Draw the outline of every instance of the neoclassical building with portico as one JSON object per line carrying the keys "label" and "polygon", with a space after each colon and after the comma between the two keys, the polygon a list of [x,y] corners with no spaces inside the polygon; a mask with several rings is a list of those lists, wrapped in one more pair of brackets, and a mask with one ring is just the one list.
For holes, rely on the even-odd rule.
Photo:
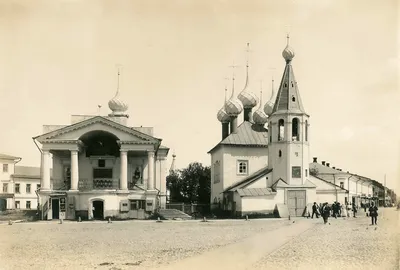
{"label": "neoclassical building with portico", "polygon": [[167,173],[166,160],[170,148],[161,145],[161,139],[153,137],[153,127],[128,127],[127,122],[129,117],[127,113],[128,105],[120,99],[119,90],[108,104],[112,112],[107,116],[73,115],[71,125],[43,125],[43,134],[32,138],[41,144],[41,182],[38,194],[42,219],[95,219],[104,219],[109,217],[123,219],[133,218],[140,219],[145,219],[156,210],[165,208],[166,198],[166,177]]}

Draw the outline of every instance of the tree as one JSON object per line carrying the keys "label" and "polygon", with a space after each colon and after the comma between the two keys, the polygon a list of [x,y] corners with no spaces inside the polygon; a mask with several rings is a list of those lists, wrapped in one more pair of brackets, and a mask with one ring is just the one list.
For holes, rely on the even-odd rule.
{"label": "tree", "polygon": [[194,162],[189,164],[187,168],[173,172],[167,177],[167,185],[170,191],[170,200],[172,201],[188,203],[196,203],[207,204],[210,202],[211,188],[211,170],[209,166],[203,166],[202,163]]}

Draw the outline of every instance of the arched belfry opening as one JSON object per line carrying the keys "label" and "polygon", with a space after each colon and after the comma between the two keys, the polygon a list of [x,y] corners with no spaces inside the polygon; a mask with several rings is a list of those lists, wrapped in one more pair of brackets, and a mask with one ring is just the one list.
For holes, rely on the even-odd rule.
{"label": "arched belfry opening", "polygon": [[80,139],[84,145],[86,157],[95,156],[112,156],[119,157],[120,155],[118,142],[119,138],[112,133],[100,130],[94,130],[96,131],[91,131],[81,136]]}
{"label": "arched belfry opening", "polygon": [[280,141],[284,140],[285,131],[284,128],[285,128],[284,125],[284,121],[285,120],[281,119],[278,122],[278,141]]}
{"label": "arched belfry opening", "polygon": [[299,133],[299,119],[297,118],[293,118],[292,123],[292,141],[299,141],[300,138]]}

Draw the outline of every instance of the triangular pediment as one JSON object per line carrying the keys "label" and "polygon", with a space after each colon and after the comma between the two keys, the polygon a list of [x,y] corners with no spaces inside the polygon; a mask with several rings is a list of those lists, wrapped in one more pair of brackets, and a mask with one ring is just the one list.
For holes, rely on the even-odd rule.
{"label": "triangular pediment", "polygon": [[159,144],[161,140],[144,133],[120,124],[113,121],[100,116],[97,116],[53,131],[40,135],[35,138],[41,143],[51,140],[52,141],[62,140],[65,141],[74,140],[78,140],[84,135],[90,132],[95,131],[104,131],[110,133],[114,135],[121,141],[130,141],[141,142],[149,144]]}

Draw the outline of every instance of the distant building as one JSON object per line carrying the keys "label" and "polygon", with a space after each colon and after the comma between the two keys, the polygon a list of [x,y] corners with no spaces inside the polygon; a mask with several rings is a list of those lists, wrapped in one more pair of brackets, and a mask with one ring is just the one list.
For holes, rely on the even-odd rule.
{"label": "distant building", "polygon": [[21,158],[0,154],[1,166],[2,166],[1,181],[0,204],[0,210],[10,210],[17,209],[24,210],[36,210],[38,205],[38,197],[36,192],[40,186],[40,167],[19,166],[15,165],[21,160]]}
{"label": "distant building", "polygon": [[[153,136],[153,127],[129,127],[127,123],[128,117],[127,111],[128,105],[120,99],[118,89],[115,97],[108,102],[111,113],[107,116],[91,116],[73,115],[71,124],[60,126],[44,126],[43,134],[34,138],[41,144],[42,161],[41,166],[41,186],[38,192],[42,219],[76,219],[80,217],[84,219],[103,219],[109,217],[124,219],[132,218],[139,219],[146,218],[159,208],[165,208],[166,200],[166,177],[167,173],[166,160],[170,148],[161,145],[161,139]],[[53,179],[50,178],[50,163],[53,168]]]}

